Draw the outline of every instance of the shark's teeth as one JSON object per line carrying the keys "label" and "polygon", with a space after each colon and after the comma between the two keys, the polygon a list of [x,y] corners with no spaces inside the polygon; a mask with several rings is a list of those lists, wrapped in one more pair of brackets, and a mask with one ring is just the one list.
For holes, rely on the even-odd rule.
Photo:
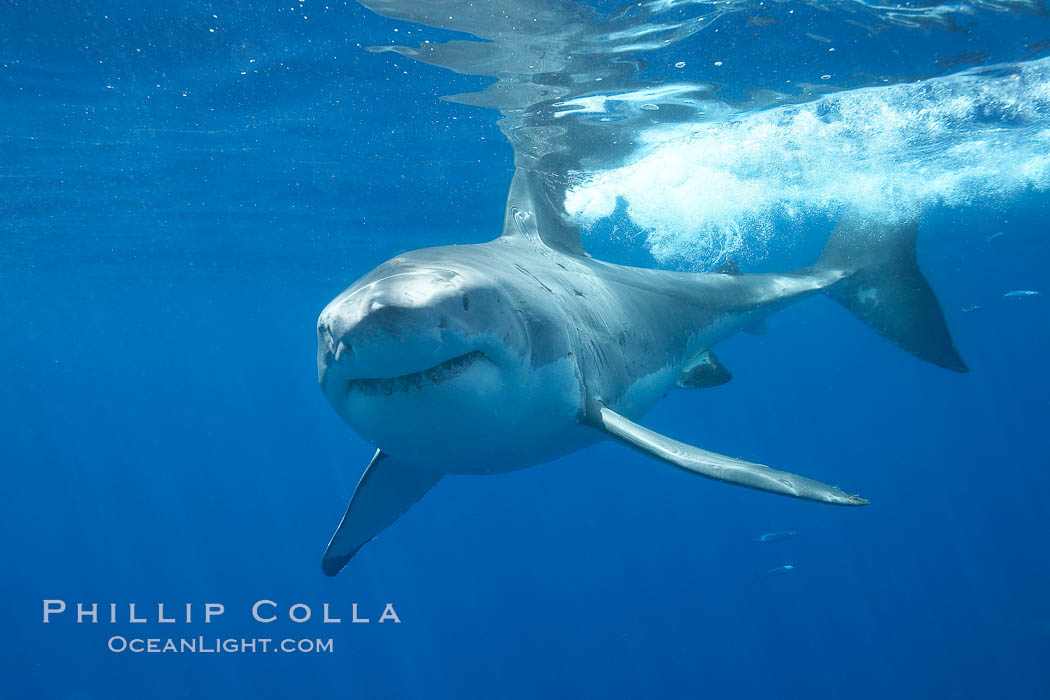
{"label": "shark's teeth", "polygon": [[348,393],[355,391],[372,396],[390,395],[407,391],[411,389],[421,389],[426,386],[436,385],[449,380],[463,373],[478,360],[485,357],[484,353],[478,350],[453,358],[426,370],[392,378],[363,378],[351,380],[348,384]]}

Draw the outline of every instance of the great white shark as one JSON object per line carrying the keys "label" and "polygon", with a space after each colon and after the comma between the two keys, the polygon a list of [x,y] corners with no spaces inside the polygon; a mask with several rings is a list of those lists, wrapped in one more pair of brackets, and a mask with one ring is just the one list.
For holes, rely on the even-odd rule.
{"label": "great white shark", "polygon": [[877,332],[922,359],[956,372],[969,371],[952,342],[941,306],[916,264],[916,221],[890,225],[846,216],[838,225],[814,266],[780,274],[741,274],[731,266],[710,274],[627,267],[593,259],[581,247],[579,231],[564,215],[563,193],[551,188],[541,176],[519,166],[512,179],[502,235],[487,243],[421,249],[395,257],[365,275],[327,305],[318,320],[318,374],[324,396],[347,424],[377,448],[324,555],[323,571],[334,577],[362,546],[391,524],[446,474],[494,474],[541,464],[609,438],[694,474],[756,489],[831,504],[857,506],[867,500],[809,478],[700,449],[635,423],[672,389],[715,386],[731,377],[711,350],[718,343],[798,301],[824,292]]}

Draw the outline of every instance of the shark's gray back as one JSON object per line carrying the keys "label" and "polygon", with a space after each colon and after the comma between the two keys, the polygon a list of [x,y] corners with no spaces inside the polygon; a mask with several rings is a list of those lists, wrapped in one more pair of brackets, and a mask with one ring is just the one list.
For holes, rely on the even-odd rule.
{"label": "shark's gray back", "polygon": [[[826,276],[811,271],[783,274],[735,275],[712,273],[692,273],[621,266],[558,250],[527,238],[505,236],[485,244],[426,249],[412,253],[410,259],[435,266],[450,262],[466,265],[489,278],[516,309],[526,329],[527,351],[535,368],[568,357],[575,363],[581,381],[581,406],[594,397],[639,416],[668,389],[691,358],[743,327],[771,314],[790,301],[824,288],[829,282]],[[620,400],[642,381],[653,381],[652,392],[659,392],[634,406],[620,406]]]}

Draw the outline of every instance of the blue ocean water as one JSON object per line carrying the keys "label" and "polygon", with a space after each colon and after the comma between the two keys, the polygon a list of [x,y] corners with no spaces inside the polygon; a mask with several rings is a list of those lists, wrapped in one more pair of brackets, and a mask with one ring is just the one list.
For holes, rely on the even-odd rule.
{"label": "blue ocean water", "polygon": [[[750,270],[785,270],[812,263],[844,205],[888,219],[922,213],[919,256],[971,373],[952,374],[902,353],[825,299],[810,299],[772,318],[766,336],[735,336],[717,349],[735,379],[718,389],[673,393],[645,418],[645,425],[696,444],[840,484],[871,499],[866,509],[828,508],[697,479],[608,442],[533,469],[492,477],[448,477],[331,580],[320,573],[321,554],[373,449],[341,422],[317,389],[315,321],[324,304],[373,266],[407,249],[487,240],[498,234],[515,157],[493,110],[438,98],[482,90],[494,81],[366,47],[464,38],[450,30],[384,17],[353,3],[21,3],[0,4],[0,302],[6,329],[0,352],[0,448],[6,630],[0,651],[5,698],[325,697],[380,698],[690,697],[745,698],[1050,697],[1050,560],[1047,555],[1048,276],[1046,231],[1050,22],[1035,3],[982,3],[930,21],[877,16],[862,4],[753,3],[711,20],[633,69],[652,87],[684,80],[716,87],[684,103],[703,118],[639,122],[678,100],[634,92],[568,109],[631,129],[630,148],[574,165],[574,202],[593,255],[635,264],[703,270],[730,256]],[[113,637],[333,638],[332,653],[114,653],[106,646]],[[156,603],[194,607],[192,623],[156,623]],[[258,599],[277,602],[278,622],[253,622],[250,608]],[[75,624],[75,603],[100,603],[101,622]],[[71,610],[42,624],[43,601],[64,599]],[[296,625],[285,616],[295,602],[310,605],[314,618]],[[223,603],[226,614],[204,625],[203,604]],[[697,3],[664,3],[672,14],[711,10]],[[148,623],[127,623],[128,602],[151,615]],[[797,530],[783,542],[755,543],[756,535]],[[394,604],[401,623],[377,622],[387,602]],[[105,623],[109,603],[120,604],[120,622]],[[324,602],[342,624],[320,622]],[[354,602],[369,624],[350,623]],[[760,576],[790,563],[790,575]]]}

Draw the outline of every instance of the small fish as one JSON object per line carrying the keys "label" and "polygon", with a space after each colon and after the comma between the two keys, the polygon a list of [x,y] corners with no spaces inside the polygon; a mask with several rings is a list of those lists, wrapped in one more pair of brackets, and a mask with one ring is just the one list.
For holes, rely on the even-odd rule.
{"label": "small fish", "polygon": [[765,16],[756,15],[748,18],[747,23],[753,26],[765,27],[774,25],[778,21],[774,18]]}
{"label": "small fish", "polygon": [[1006,293],[1002,296],[1010,298],[1010,297],[1017,298],[1024,297],[1037,296],[1041,294],[1037,291],[1025,290],[1014,290]]}
{"label": "small fish", "polygon": [[1006,234],[1001,231],[999,231],[985,238],[985,242],[990,242]]}
{"label": "small fish", "polygon": [[979,305],[972,305],[968,306],[961,307],[961,311],[964,313],[972,313],[980,310],[984,308]]}
{"label": "small fish", "polygon": [[1050,40],[1042,40],[1025,46],[1025,49],[1030,53],[1024,58],[1026,59],[1031,58],[1050,49]]}
{"label": "small fish", "polygon": [[935,62],[945,70],[949,70],[964,65],[979,65],[985,62],[988,58],[988,54],[981,52],[969,52],[945,59],[938,60]]}
{"label": "small fish", "polygon": [[867,25],[852,19],[847,19],[845,22],[856,26],[866,31],[869,36],[874,36],[884,30],[886,27],[880,27]]}
{"label": "small fish", "polygon": [[794,565],[787,564],[772,569],[760,574],[756,574],[756,577],[760,579],[765,579],[792,573],[795,569]]}
{"label": "small fish", "polygon": [[776,531],[763,534],[754,538],[754,541],[764,543],[782,541],[790,538],[796,535],[798,531],[792,530],[787,530],[785,531]]}

